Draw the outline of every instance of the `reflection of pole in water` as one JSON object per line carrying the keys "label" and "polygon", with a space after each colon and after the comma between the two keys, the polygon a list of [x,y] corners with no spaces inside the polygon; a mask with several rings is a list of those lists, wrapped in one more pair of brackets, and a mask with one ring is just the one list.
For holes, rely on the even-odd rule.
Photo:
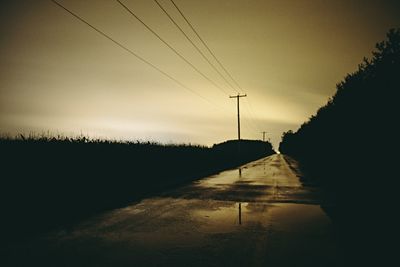
{"label": "reflection of pole in water", "polygon": [[263,165],[264,174],[266,174],[266,164],[264,160]]}
{"label": "reflection of pole in water", "polygon": [[241,226],[241,203],[239,203],[239,223]]}

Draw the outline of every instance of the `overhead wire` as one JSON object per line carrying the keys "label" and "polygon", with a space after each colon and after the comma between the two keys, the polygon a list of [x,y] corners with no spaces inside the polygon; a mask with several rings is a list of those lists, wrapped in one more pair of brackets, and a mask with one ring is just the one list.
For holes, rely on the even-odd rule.
{"label": "overhead wire", "polygon": [[[260,127],[260,125],[255,119],[255,118],[252,106],[250,101],[248,100],[250,99],[246,99],[246,107],[248,107],[248,110],[250,114],[250,118],[253,122],[255,126],[259,129],[258,134],[265,132],[266,129],[262,127]],[[272,132],[268,132],[269,134]],[[267,139],[270,140],[270,138]]]}
{"label": "overhead wire", "polygon": [[251,107],[250,102],[249,100],[246,100],[245,105],[248,112],[248,114],[252,122],[258,130],[262,130],[261,129],[256,121],[254,114]]}
{"label": "overhead wire", "polygon": [[147,24],[126,5],[119,0],[116,0],[123,8],[135,18],[148,30],[154,35],[162,42],[171,50],[184,61],[193,69],[198,73],[204,78],[211,83],[225,94],[227,93],[216,83],[208,77],[201,71],[192,63],[179,52],[170,44],[164,39],[154,30]]}
{"label": "overhead wire", "polygon": [[252,109],[250,102],[247,98],[245,101],[245,106],[248,112],[249,118],[250,119],[252,123],[259,132],[262,132],[262,128],[259,127],[259,123],[257,123],[253,112]]}
{"label": "overhead wire", "polygon": [[115,44],[144,63],[148,65],[177,84],[183,88],[189,91],[193,94],[194,94],[210,104],[219,108],[222,108],[218,105],[217,105],[211,101],[184,84],[177,79],[161,69],[154,64],[142,57],[137,54],[131,50],[105,33],[91,24],[80,16],[64,6],[55,0],[50,0],[54,3],[77,19],[91,28],[101,35]]}
{"label": "overhead wire", "polygon": [[[192,24],[184,14],[183,12],[176,4],[173,0],[170,0],[174,6],[178,11],[184,19],[189,26],[193,31],[215,60],[224,71],[230,78],[241,91],[243,91],[242,87],[239,84],[233,77],[216,56],[204,40],[197,31]],[[158,4],[157,0],[153,0],[156,1]]]}
{"label": "overhead wire", "polygon": [[[242,87],[239,84],[233,77],[227,69],[217,57],[213,51],[211,49],[206,42],[200,35],[188,18],[173,0],[170,0],[170,1],[185,21],[187,24],[195,34],[209,53],[214,59],[225,73],[230,78],[240,91],[243,91]],[[246,99],[246,104],[247,104],[246,108],[248,109],[249,120],[244,116],[243,115],[244,118],[253,129],[251,131],[255,130],[255,132],[259,133],[261,128],[258,127],[258,123],[256,123],[254,117],[249,100]],[[181,31],[183,34],[183,31],[167,13],[161,6],[158,2],[157,0],[154,0],[163,10],[167,15]],[[231,87],[234,91],[236,89],[230,84],[232,83],[227,82]],[[224,80],[226,80],[224,76],[218,71],[224,78]],[[188,39],[187,35],[185,35],[187,38]]]}
{"label": "overhead wire", "polygon": [[[254,129],[247,119],[245,117],[243,121],[241,124],[247,131],[247,135],[250,136],[251,136],[257,133],[259,131],[254,130]],[[243,135],[244,137],[244,134]]]}
{"label": "overhead wire", "polygon": [[[229,86],[231,89],[235,91],[235,89],[232,85],[225,77],[214,65],[201,50],[186,33],[179,25],[175,20],[168,12],[159,2],[158,0],[154,0],[154,1],[157,5],[165,14],[169,19],[179,30],[190,43],[198,52],[203,58],[218,74]],[[228,95],[230,94],[225,91],[224,92]]]}
{"label": "overhead wire", "polygon": [[243,119],[244,123],[242,123],[245,127],[247,126],[248,131],[253,135],[257,135],[261,132],[256,128],[255,127],[253,123],[252,125],[251,119],[250,121],[247,117],[243,116]]}

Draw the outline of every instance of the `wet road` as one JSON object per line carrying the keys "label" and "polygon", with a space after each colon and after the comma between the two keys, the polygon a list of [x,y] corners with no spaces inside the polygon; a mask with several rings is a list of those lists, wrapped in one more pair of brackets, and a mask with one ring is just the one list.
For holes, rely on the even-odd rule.
{"label": "wet road", "polygon": [[336,255],[331,222],[319,205],[318,191],[303,186],[282,155],[274,155],[242,166],[240,170],[230,170],[203,179],[186,186],[117,210],[107,212],[82,222],[72,229],[64,229],[56,231],[15,248],[21,250],[23,257],[16,257],[11,261],[16,265],[28,262],[32,265],[43,266],[335,266]]}

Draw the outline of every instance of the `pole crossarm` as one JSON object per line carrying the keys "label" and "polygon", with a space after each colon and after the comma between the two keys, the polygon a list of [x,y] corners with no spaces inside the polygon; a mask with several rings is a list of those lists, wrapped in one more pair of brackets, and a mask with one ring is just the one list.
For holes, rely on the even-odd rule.
{"label": "pole crossarm", "polygon": [[241,95],[240,94],[233,96],[228,96],[231,98],[237,98],[241,97],[245,97],[248,95],[245,94]]}

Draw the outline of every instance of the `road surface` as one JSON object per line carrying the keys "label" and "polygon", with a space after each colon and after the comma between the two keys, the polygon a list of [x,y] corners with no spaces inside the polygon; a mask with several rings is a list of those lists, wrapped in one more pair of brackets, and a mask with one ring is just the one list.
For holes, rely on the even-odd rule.
{"label": "road surface", "polygon": [[336,266],[336,252],[331,222],[320,207],[318,192],[314,189],[303,186],[296,174],[282,155],[277,154],[247,164],[238,169],[230,170],[202,179],[180,188],[120,209],[109,211],[86,220],[70,229],[61,229],[14,247],[15,256],[10,259],[11,265],[48,266],[243,266]]}

